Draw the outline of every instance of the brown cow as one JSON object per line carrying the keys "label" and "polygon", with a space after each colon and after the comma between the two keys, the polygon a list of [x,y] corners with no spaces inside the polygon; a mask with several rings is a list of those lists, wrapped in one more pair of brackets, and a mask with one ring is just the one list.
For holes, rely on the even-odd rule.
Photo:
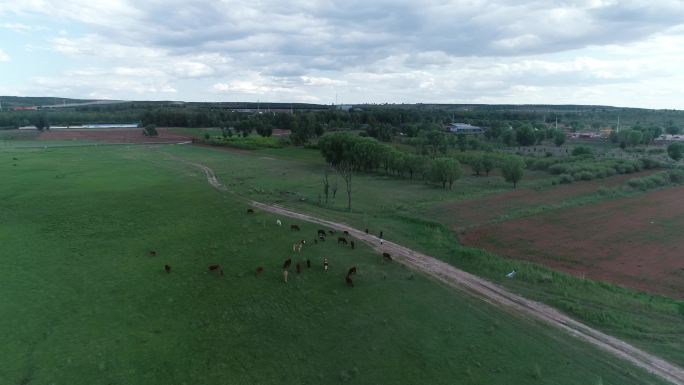
{"label": "brown cow", "polygon": [[167,264],[164,267],[164,269],[166,273],[170,273],[171,269],[171,266]]}
{"label": "brown cow", "polygon": [[385,252],[382,255],[384,260],[391,261],[392,261],[391,255],[389,253]]}
{"label": "brown cow", "polygon": [[291,258],[289,258],[284,262],[283,267],[283,269],[288,269],[291,265],[292,261]]}
{"label": "brown cow", "polygon": [[256,274],[254,275],[259,276],[264,270],[265,269],[261,266],[258,266],[256,269]]}
{"label": "brown cow", "polygon": [[351,267],[348,271],[348,272],[347,276],[349,276],[353,274],[356,274],[357,270],[355,266]]}
{"label": "brown cow", "polygon": [[349,232],[345,230],[343,233],[348,236],[351,234]]}
{"label": "brown cow", "polygon": [[345,279],[346,282],[348,286],[353,287],[354,287],[352,278],[348,275],[347,275]]}
{"label": "brown cow", "polygon": [[296,224],[291,224],[290,229],[293,231],[300,231],[300,227]]}
{"label": "brown cow", "polygon": [[341,242],[342,244],[347,245],[347,239],[344,237],[338,237],[337,241],[339,245]]}

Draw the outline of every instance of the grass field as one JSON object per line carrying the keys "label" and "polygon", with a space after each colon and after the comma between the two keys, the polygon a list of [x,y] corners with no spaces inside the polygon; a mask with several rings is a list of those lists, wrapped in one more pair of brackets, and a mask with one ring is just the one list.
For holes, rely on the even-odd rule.
{"label": "grass field", "polygon": [[[456,182],[452,192],[426,185],[418,181],[413,182],[375,175],[356,175],[354,181],[354,210],[350,213],[346,211],[346,198],[342,180],[336,201],[326,204],[317,202],[322,188],[321,178],[324,165],[318,151],[289,148],[248,152],[220,149],[174,146],[163,150],[189,160],[200,161],[212,167],[229,188],[259,200],[281,203],[325,217],[341,220],[360,228],[369,228],[372,233],[383,230],[385,237],[442,259],[458,267],[496,282],[524,296],[544,302],[562,310],[576,318],[608,333],[625,339],[637,346],[684,365],[684,346],[680,337],[684,335],[683,302],[671,298],[647,294],[601,282],[578,278],[557,272],[541,265],[503,257],[477,249],[461,246],[448,225],[458,213],[444,210],[436,212],[435,207],[511,192],[511,187],[500,178],[465,177]],[[551,177],[537,176],[531,180],[524,180],[521,187],[533,190],[542,189],[548,194],[564,186],[551,186]],[[592,203],[614,199],[611,195],[597,195],[588,193],[580,197]],[[505,279],[505,274],[515,269],[519,272],[514,280]]]}
{"label": "grass field", "polygon": [[[330,242],[305,247],[300,255],[293,256],[291,244],[305,236],[313,237],[316,227],[301,223],[301,234],[275,225],[276,217],[262,213],[245,215],[246,206],[233,196],[210,189],[201,173],[163,155],[164,151],[226,164],[220,179],[238,181],[237,170],[254,172],[255,159],[194,147],[103,146],[47,149],[1,149],[0,174],[5,182],[0,187],[1,266],[0,327],[0,383],[5,384],[322,384],[326,383],[389,384],[502,384],[523,383],[570,384],[655,384],[661,382],[570,337],[530,321],[512,316],[393,264],[381,263],[381,258],[362,245],[353,251]],[[279,266],[286,257],[311,258],[314,267],[298,275],[291,268],[290,283],[282,283]],[[346,287],[342,278],[351,264],[359,268],[353,289]],[[205,269],[216,262],[225,265],[225,276],[210,275]],[[331,270],[325,273],[320,266],[323,256],[330,260]],[[261,264],[267,270],[257,279],[252,271]],[[173,266],[170,275],[163,272],[164,263]],[[271,162],[267,152],[260,161]]]}

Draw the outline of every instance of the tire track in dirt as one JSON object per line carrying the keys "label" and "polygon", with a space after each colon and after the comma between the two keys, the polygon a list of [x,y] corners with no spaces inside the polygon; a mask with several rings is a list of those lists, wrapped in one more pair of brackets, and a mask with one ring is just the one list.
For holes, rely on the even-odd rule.
{"label": "tire track in dirt", "polygon": [[348,231],[350,235],[365,242],[380,253],[389,252],[394,260],[450,286],[466,292],[494,305],[519,314],[531,317],[562,330],[571,335],[589,343],[650,373],[677,385],[684,385],[684,369],[621,340],[594,329],[570,317],[551,307],[538,302],[526,299],[509,291],[502,287],[479,277],[456,268],[442,261],[392,242],[383,240],[382,245],[379,238],[345,224],[331,221],[305,214],[274,204],[267,204],[244,198],[222,185],[211,168],[199,163],[194,163],[175,157],[174,158],[200,169],[205,173],[208,183],[217,190],[231,193],[245,200],[254,207],[268,212],[322,225],[342,231]]}

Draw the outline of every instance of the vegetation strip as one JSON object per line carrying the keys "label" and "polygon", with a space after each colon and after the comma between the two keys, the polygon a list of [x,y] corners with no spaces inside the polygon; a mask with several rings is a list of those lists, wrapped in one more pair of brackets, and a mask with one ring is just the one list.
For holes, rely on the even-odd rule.
{"label": "vegetation strip", "polygon": [[[453,287],[467,291],[491,303],[500,305],[535,318],[565,331],[571,335],[594,345],[602,349],[674,384],[684,385],[684,369],[672,364],[665,360],[641,350],[619,339],[610,336],[573,319],[546,305],[526,299],[486,280],[456,268],[444,262],[394,243],[385,241],[381,244],[379,238],[343,224],[322,219],[290,210],[281,206],[266,204],[250,200],[250,205],[269,212],[324,225],[344,231],[367,243],[380,252],[391,252],[397,261],[437,279]],[[222,191],[228,191],[216,177],[212,169],[202,164],[186,162],[203,170],[211,186]]]}

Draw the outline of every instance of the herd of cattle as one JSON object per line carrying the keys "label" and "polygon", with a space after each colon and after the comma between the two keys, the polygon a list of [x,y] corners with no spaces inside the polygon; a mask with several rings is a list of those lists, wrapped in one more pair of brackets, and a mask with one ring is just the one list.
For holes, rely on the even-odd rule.
{"label": "herd of cattle", "polygon": [[[313,241],[315,245],[320,241],[326,241],[327,236],[336,234],[335,230],[327,230],[318,229],[316,237]],[[356,248],[353,240],[347,240],[350,234],[347,230],[343,231],[344,236],[337,236],[337,243],[346,246],[350,246],[352,250]],[[344,280],[349,287],[354,287],[352,276],[356,274],[357,270],[356,266],[352,266],[348,270]],[[283,281],[287,284],[290,266],[292,265],[292,259],[288,258],[282,265],[283,275]],[[208,266],[209,272],[220,275],[224,275],[223,267],[219,264],[213,264]],[[301,252],[302,248],[307,242],[303,239],[294,244],[292,248],[293,252]],[[391,255],[386,252],[382,252],[383,260],[391,262],[392,260]],[[295,224],[290,224],[290,231],[301,231],[299,225]],[[264,266],[257,266],[255,275],[258,277],[264,270]],[[300,275],[302,267],[299,261],[295,265],[296,273]],[[329,266],[327,258],[324,258],[323,263],[324,270],[327,271]],[[171,266],[165,263],[164,267],[165,273],[171,273]],[[311,268],[311,262],[308,258],[304,261],[307,268]],[[156,251],[150,249],[149,253],[152,257],[156,255]],[[276,224],[282,227],[282,222],[277,219]],[[246,213],[253,214],[254,210],[250,208]],[[368,228],[364,231],[368,234]],[[382,231],[380,236],[382,239]]]}

